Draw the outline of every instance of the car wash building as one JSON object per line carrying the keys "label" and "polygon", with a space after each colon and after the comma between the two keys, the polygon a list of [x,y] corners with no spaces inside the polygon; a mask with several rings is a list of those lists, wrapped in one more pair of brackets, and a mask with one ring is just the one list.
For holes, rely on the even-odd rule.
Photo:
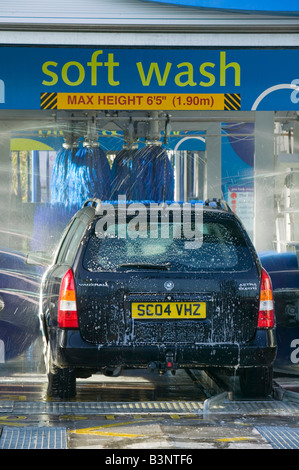
{"label": "car wash building", "polygon": [[[206,0],[183,1],[93,0],[51,3],[40,1],[21,2],[16,0],[9,4],[2,2],[0,16],[0,106],[1,136],[0,143],[1,247],[23,253],[32,250],[51,251],[55,248],[62,230],[74,212],[87,198],[141,200],[160,202],[205,200],[209,198],[224,199],[240,218],[259,252],[292,253],[295,264],[299,235],[298,231],[299,107],[299,13],[293,3],[263,0],[258,2],[215,1],[212,8]],[[298,337],[299,314],[296,293],[298,285],[292,281],[285,288],[292,288],[291,298],[281,300],[294,338]],[[288,343],[288,360],[291,366],[296,363],[290,361],[291,347]]]}

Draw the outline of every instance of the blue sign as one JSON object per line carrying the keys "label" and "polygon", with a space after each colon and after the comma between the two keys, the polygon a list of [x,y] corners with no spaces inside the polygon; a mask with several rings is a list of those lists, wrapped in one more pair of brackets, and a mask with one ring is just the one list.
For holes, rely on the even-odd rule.
{"label": "blue sign", "polygon": [[294,4],[294,0],[286,0],[283,2],[280,0],[242,0],[242,3],[238,0],[150,0],[160,3],[168,3],[181,6],[199,7],[209,9],[234,10],[255,12],[285,12],[293,14],[298,14],[299,12],[298,5]]}
{"label": "blue sign", "polygon": [[8,47],[2,46],[0,50],[1,69],[0,74],[0,109],[121,109],[206,110],[299,110],[299,49],[274,50],[262,49],[244,49],[218,50],[186,48],[182,49],[138,49],[36,47]]}

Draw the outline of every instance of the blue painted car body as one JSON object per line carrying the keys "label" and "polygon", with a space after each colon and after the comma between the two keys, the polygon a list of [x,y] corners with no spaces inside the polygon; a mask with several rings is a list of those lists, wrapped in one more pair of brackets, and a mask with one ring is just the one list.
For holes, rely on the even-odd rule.
{"label": "blue painted car body", "polygon": [[[4,345],[5,361],[15,358],[25,352],[38,337],[40,329],[39,325],[38,308],[40,281],[40,275],[38,268],[26,264],[26,257],[20,252],[5,248],[0,248],[0,338],[2,349]],[[3,362],[3,356],[0,361]]]}
{"label": "blue painted car body", "polygon": [[278,348],[274,369],[292,374],[299,374],[299,272],[298,259],[295,252],[278,253],[273,251],[258,254],[263,266],[267,271],[271,278],[274,296],[277,327],[276,328]]}

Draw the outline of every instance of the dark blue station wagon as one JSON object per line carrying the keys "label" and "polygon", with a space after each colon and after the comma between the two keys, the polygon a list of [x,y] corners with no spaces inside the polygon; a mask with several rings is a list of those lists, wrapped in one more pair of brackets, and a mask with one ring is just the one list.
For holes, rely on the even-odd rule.
{"label": "dark blue station wagon", "polygon": [[105,204],[93,199],[86,202],[72,219],[65,231],[53,262],[44,275],[41,291],[40,316],[45,344],[45,357],[48,376],[48,395],[69,398],[76,395],[76,377],[88,377],[99,371],[114,376],[124,368],[148,368],[162,372],[169,369],[174,373],[179,368],[223,371],[239,375],[243,396],[266,396],[271,392],[273,368],[276,351],[274,305],[270,278],[262,267],[252,244],[240,221],[224,202],[218,201],[186,205],[123,204]]}

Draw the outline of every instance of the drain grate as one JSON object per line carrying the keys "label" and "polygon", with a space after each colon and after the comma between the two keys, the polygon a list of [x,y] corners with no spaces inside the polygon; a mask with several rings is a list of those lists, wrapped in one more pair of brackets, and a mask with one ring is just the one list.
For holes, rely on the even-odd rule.
{"label": "drain grate", "polygon": [[213,413],[227,413],[266,414],[281,414],[286,415],[290,414],[295,415],[299,414],[299,404],[273,400],[265,401],[234,401],[224,400],[219,402],[211,402],[209,406],[205,406],[204,402],[198,402],[194,401],[168,402],[159,401],[155,402],[15,402],[13,407],[10,411],[16,414],[71,414],[75,413],[90,414],[127,414],[131,412],[136,413],[163,413],[200,414],[207,411]]}
{"label": "drain grate", "polygon": [[32,427],[16,428],[3,426],[0,442],[0,449],[66,449],[67,445],[66,428]]}
{"label": "drain grate", "polygon": [[278,449],[299,449],[299,428],[282,427],[266,426],[260,426],[255,428],[269,441],[273,448]]}
{"label": "drain grate", "polygon": [[266,414],[294,414],[294,415],[299,413],[299,408],[298,404],[289,403],[280,401],[272,400],[249,400],[233,401],[223,400],[223,401],[210,406],[209,411],[216,413],[225,413],[229,414],[238,413],[245,413],[248,415],[253,414],[257,414],[261,415]]}
{"label": "drain grate", "polygon": [[299,402],[293,402],[286,400],[281,401],[272,399],[266,400],[235,400],[231,401],[227,399],[225,394],[220,394],[216,401],[217,396],[213,397],[205,401],[156,401],[134,402],[72,402],[50,401],[46,402],[6,401],[0,402],[0,413],[28,414],[49,414],[53,415],[70,414],[127,414],[132,412],[141,414],[148,413],[160,413],[199,414],[203,413],[230,414],[246,413],[248,415],[276,414],[287,415],[299,415]]}
{"label": "drain grate", "polygon": [[202,402],[45,402],[16,402],[12,412],[19,414],[38,414],[42,413],[59,415],[64,414],[80,413],[85,414],[115,414],[142,413],[197,413],[202,407]]}
{"label": "drain grate", "polygon": [[0,400],[0,412],[11,412],[13,409],[14,405],[14,401],[10,400]]}

